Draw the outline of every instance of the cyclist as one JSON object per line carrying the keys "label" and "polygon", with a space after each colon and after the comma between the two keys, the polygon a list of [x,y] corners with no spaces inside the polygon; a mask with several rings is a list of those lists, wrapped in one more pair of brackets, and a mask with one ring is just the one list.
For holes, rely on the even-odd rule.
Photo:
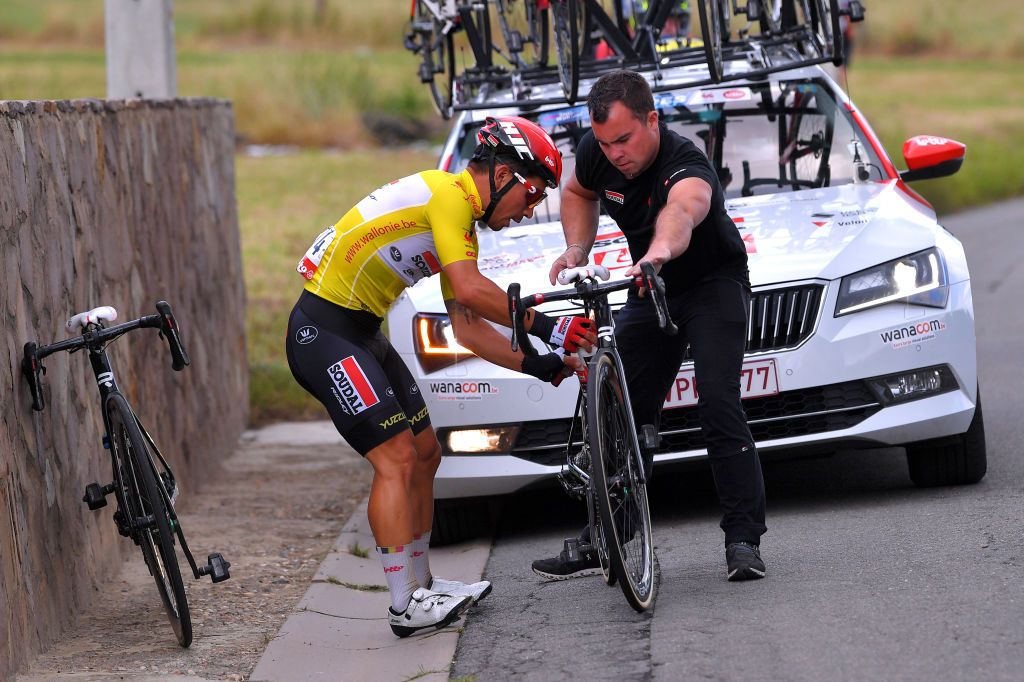
{"label": "cyclist", "polygon": [[[551,283],[562,269],[585,264],[595,239],[599,204],[624,232],[635,264],[626,275],[637,276],[640,262],[651,262],[664,279],[670,313],[681,332],[674,338],[659,332],[655,310],[631,292],[616,320],[615,335],[625,369],[636,425],[658,424],[662,404],[675,378],[688,344],[692,353],[699,396],[698,409],[721,507],[729,580],[756,579],[766,574],[759,552],[759,538],[765,531],[765,492],[759,458],[741,405],[739,380],[746,338],[746,314],[750,296],[746,249],[724,207],[724,194],[712,164],[694,144],[661,125],[647,81],[637,73],[622,70],[603,75],[591,89],[587,101],[592,127],[577,144],[575,172],[561,192],[561,215],[568,248],[551,266]],[[533,571],[547,578],[558,579],[597,572],[598,559],[585,534],[576,540],[567,540],[560,556],[533,562]],[[650,472],[654,454],[644,449],[645,469]]]}
{"label": "cyclist", "polygon": [[[442,455],[421,394],[403,360],[380,331],[383,315],[402,291],[424,277],[440,273],[442,291],[458,342],[486,360],[557,384],[563,374],[577,368],[577,359],[552,353],[533,358],[511,351],[507,340],[487,322],[510,325],[505,293],[477,270],[478,242],[473,223],[478,220],[496,231],[532,215],[548,188],[557,188],[561,173],[561,156],[550,137],[538,126],[517,116],[488,120],[478,133],[478,144],[467,169],[457,175],[433,169],[399,179],[372,192],[317,238],[296,268],[307,281],[289,319],[286,350],[291,371],[300,385],[324,404],[339,432],[375,468],[367,513],[391,594],[388,618],[394,632],[402,637],[418,629],[451,623],[467,605],[485,597],[492,588],[487,580],[468,585],[432,576],[427,549],[432,525],[433,479]],[[550,318],[535,312],[528,321],[530,332],[547,342],[571,350],[591,346],[596,339],[589,320],[581,317]]]}

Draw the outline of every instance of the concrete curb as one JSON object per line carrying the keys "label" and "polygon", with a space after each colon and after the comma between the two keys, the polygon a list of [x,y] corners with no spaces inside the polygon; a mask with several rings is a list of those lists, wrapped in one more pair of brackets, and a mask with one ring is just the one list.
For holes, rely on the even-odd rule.
{"label": "concrete curb", "polygon": [[[369,528],[365,500],[352,515],[315,575],[312,583],[276,636],[268,645],[250,677],[253,682],[296,682],[349,679],[407,680],[414,678],[428,682],[447,681],[463,620],[448,627],[400,639],[392,633],[387,623],[386,612],[390,602],[381,568],[374,552],[375,543]],[[455,546],[430,549],[431,571],[446,578],[469,582],[480,581],[490,552],[490,540],[480,540]],[[352,551],[369,550],[365,559]]]}

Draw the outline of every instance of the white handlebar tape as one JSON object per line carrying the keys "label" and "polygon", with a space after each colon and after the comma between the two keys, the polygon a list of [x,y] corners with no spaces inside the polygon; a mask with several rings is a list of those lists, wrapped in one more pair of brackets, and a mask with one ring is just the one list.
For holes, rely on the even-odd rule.
{"label": "white handlebar tape", "polygon": [[557,281],[561,284],[565,285],[589,277],[596,277],[606,282],[610,277],[610,272],[605,266],[599,265],[588,265],[579,267],[563,269],[557,276]]}
{"label": "white handlebar tape", "polygon": [[89,311],[77,314],[68,320],[66,324],[66,329],[69,335],[77,333],[79,329],[84,329],[87,324],[102,322],[111,322],[117,320],[117,312],[112,306],[101,306]]}

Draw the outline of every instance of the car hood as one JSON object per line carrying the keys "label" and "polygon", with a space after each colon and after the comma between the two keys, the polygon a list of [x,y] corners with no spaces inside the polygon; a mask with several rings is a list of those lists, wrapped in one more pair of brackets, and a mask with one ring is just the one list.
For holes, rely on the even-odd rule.
{"label": "car hood", "polygon": [[[833,279],[935,245],[937,225],[934,212],[905,192],[894,180],[742,198],[727,201],[726,206],[747,248],[751,281],[753,287],[809,279]],[[481,229],[479,270],[504,290],[510,282],[521,282],[524,293],[555,289],[547,282],[550,265],[566,248],[560,222],[512,226],[498,232]],[[602,215],[590,261],[608,266],[614,276],[621,275],[632,262],[624,235],[609,217]],[[430,278],[409,291],[417,310],[444,311],[437,278]]]}

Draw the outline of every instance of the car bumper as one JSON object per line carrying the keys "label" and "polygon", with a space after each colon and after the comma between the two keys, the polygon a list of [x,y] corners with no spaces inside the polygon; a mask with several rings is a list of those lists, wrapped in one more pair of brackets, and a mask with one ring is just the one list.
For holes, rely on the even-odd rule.
{"label": "car bumper", "polygon": [[[748,361],[773,362],[781,404],[794,405],[788,396],[847,391],[847,403],[806,401],[789,413],[780,413],[773,407],[758,409],[756,400],[746,401],[748,418],[759,448],[762,452],[849,445],[891,446],[966,432],[973,415],[978,390],[973,311],[969,281],[950,286],[950,300],[945,310],[893,304],[838,318],[834,317],[836,286],[829,286],[815,333],[796,350],[748,356]],[[576,382],[557,388],[473,360],[451,368],[465,378],[447,377],[450,386],[457,381],[489,383],[488,393],[445,394],[424,390],[435,428],[501,424],[568,421],[575,405]],[[435,496],[442,499],[512,493],[550,478],[559,471],[566,438],[553,437],[543,458],[530,453],[529,459],[506,452],[482,454],[445,454],[435,479]],[[867,379],[935,366],[948,368],[957,385],[954,390],[902,403],[887,402],[866,388]],[[686,423],[679,422],[680,410],[665,409],[662,431],[670,450],[654,456],[658,463],[703,459],[707,454],[703,447],[670,446],[674,443],[692,443],[701,436],[692,407]],[[432,378],[419,378],[420,386],[430,386]]]}

